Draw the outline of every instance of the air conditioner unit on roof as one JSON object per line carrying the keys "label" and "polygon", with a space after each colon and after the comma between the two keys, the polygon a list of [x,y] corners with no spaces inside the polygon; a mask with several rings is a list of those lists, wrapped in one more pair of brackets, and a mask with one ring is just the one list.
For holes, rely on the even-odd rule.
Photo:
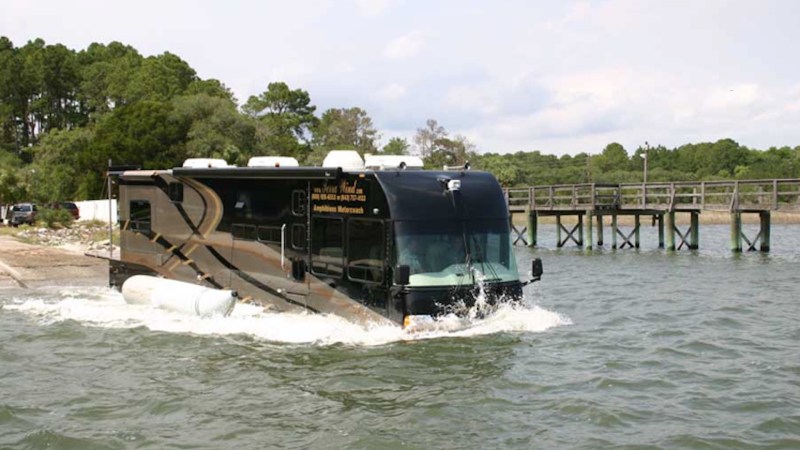
{"label": "air conditioner unit on roof", "polygon": [[276,156],[262,156],[258,157],[251,157],[248,162],[248,167],[299,167],[298,160],[292,157]]}
{"label": "air conditioner unit on roof", "polygon": [[364,170],[364,161],[356,150],[331,150],[323,161],[323,167],[339,167],[345,170]]}
{"label": "air conditioner unit on roof", "polygon": [[227,163],[224,159],[200,158],[189,158],[184,161],[183,167],[190,168],[220,168],[229,167]]}
{"label": "air conditioner unit on roof", "polygon": [[400,155],[366,155],[365,160],[365,165],[367,168],[378,169],[393,169],[397,168],[422,169],[424,164],[421,158],[416,156]]}

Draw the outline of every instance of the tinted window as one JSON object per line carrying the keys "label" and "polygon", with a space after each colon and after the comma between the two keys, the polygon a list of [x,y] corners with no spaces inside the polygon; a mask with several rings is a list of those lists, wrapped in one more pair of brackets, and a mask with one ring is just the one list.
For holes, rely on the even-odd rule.
{"label": "tinted window", "polygon": [[149,233],[151,230],[151,209],[150,202],[145,200],[132,200],[129,205],[129,221],[130,219],[129,229],[145,233]]}
{"label": "tinted window", "polygon": [[296,190],[292,192],[292,213],[299,216],[304,215],[306,210],[307,197],[305,191],[300,190]]}
{"label": "tinted window", "polygon": [[169,183],[168,194],[171,201],[176,202],[183,202],[183,184],[179,183]]}
{"label": "tinted window", "polygon": [[383,282],[383,273],[385,249],[385,236],[383,222],[374,220],[370,221],[365,220],[351,219],[348,223],[348,246],[349,252],[348,276],[352,279],[378,283]]}
{"label": "tinted window", "polygon": [[255,240],[257,236],[256,233],[256,228],[254,225],[240,224],[233,224],[231,232],[234,238],[238,239],[249,240]]}
{"label": "tinted window", "polygon": [[292,247],[295,249],[301,250],[306,248],[306,242],[307,238],[306,233],[306,229],[305,225],[301,224],[293,224],[292,229],[292,241],[291,239]]}
{"label": "tinted window", "polygon": [[341,277],[343,269],[343,245],[344,239],[343,220],[336,218],[314,218],[312,221],[312,272],[317,274],[330,275]]}
{"label": "tinted window", "polygon": [[258,228],[258,238],[260,241],[274,243],[281,243],[281,235],[282,235],[280,227],[260,226]]}

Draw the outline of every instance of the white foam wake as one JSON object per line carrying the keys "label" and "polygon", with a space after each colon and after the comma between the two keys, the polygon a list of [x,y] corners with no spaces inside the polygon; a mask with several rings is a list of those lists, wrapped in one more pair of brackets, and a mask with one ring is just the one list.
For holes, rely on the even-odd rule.
{"label": "white foam wake", "polygon": [[432,329],[416,332],[405,332],[398,326],[375,325],[371,326],[355,324],[337,316],[302,313],[281,313],[267,312],[255,305],[237,304],[231,316],[203,318],[158,309],[151,306],[127,304],[119,293],[110,289],[72,288],[34,297],[14,298],[2,305],[3,309],[15,311],[31,316],[43,324],[72,320],[87,326],[114,328],[144,327],[150,330],[201,335],[245,335],[256,339],[281,343],[330,345],[338,343],[370,346],[402,341],[448,337],[469,337],[504,332],[541,332],[557,326],[571,324],[569,318],[535,305],[527,306],[504,305],[483,318],[463,318],[448,316],[437,320]]}

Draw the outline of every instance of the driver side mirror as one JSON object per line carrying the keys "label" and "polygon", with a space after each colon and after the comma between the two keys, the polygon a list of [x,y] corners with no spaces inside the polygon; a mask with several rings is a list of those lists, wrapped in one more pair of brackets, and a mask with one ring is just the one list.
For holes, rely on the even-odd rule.
{"label": "driver side mirror", "polygon": [[543,266],[542,262],[540,258],[534,258],[531,262],[531,269],[532,277],[536,279],[540,279],[543,273]]}
{"label": "driver side mirror", "polygon": [[394,284],[404,286],[409,284],[410,274],[410,267],[407,265],[400,265],[395,268],[394,275]]}

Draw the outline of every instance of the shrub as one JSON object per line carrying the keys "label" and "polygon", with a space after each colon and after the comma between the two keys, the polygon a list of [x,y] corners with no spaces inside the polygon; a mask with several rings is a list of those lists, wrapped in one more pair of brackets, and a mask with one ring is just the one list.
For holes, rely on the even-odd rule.
{"label": "shrub", "polygon": [[61,209],[41,208],[37,214],[37,221],[41,222],[45,226],[52,229],[55,228],[65,227],[69,228],[72,224],[73,218],[70,212],[65,209]]}

